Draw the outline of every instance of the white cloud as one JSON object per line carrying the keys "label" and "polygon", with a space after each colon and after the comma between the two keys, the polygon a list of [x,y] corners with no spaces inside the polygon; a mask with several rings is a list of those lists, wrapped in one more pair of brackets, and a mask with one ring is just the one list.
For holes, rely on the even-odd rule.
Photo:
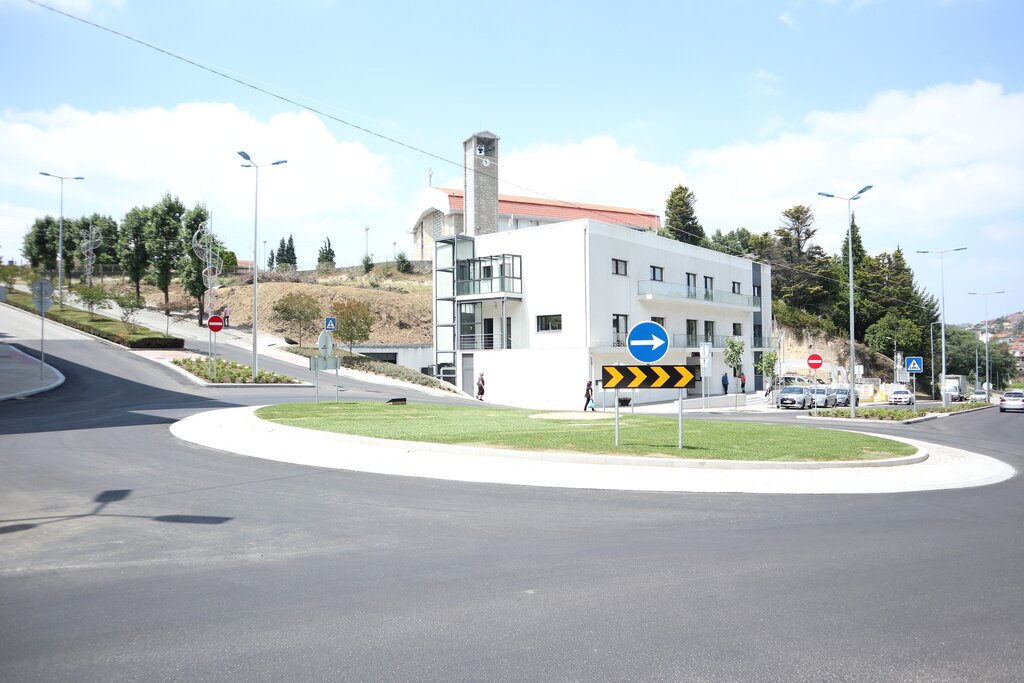
{"label": "white cloud", "polygon": [[[51,112],[5,113],[0,117],[0,146],[4,159],[0,167],[0,184],[9,199],[17,193],[19,200],[0,208],[0,247],[8,258],[15,254],[26,226],[37,216],[59,212],[59,188],[54,180],[37,175],[40,170],[60,175],[83,175],[87,180],[65,186],[65,215],[76,216],[98,211],[120,219],[132,206],[156,203],[166,191],[178,196],[187,204],[206,203],[213,215],[215,230],[243,260],[251,255],[255,183],[254,170],[241,168],[237,150],[246,150],[261,166],[285,157],[287,165],[259,169],[259,213],[260,241],[267,238],[270,249],[291,232],[301,261],[311,266],[323,238],[330,237],[341,262],[356,263],[364,250],[364,224],[406,230],[403,212],[396,210],[391,168],[385,159],[360,144],[336,139],[318,118],[308,113],[282,113],[262,122],[228,104],[192,103],[171,109],[151,108],[90,113],[64,106]],[[384,238],[384,227],[375,236]]]}
{"label": "white cloud", "polygon": [[788,11],[784,11],[779,15],[779,20],[788,27],[792,29],[797,29],[796,23]]}

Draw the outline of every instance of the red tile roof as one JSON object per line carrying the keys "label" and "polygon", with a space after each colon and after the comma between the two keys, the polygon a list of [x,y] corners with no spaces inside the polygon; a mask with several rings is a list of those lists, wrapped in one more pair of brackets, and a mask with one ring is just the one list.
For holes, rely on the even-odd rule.
{"label": "red tile roof", "polygon": [[[586,218],[647,229],[661,227],[661,222],[659,214],[634,209],[579,203],[573,203],[550,199],[504,195],[499,195],[498,215],[510,215],[526,218],[532,217],[562,220],[570,220]],[[448,194],[450,211],[465,211],[463,190],[436,188],[440,191]]]}

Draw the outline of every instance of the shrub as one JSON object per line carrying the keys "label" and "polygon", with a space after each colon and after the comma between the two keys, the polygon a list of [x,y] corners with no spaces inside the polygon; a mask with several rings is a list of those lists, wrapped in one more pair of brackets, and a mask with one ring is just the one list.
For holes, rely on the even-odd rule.
{"label": "shrub", "polygon": [[396,260],[396,267],[399,272],[405,274],[411,273],[413,270],[413,265],[407,257],[406,253],[404,251],[397,253]]}
{"label": "shrub", "polygon": [[363,264],[364,273],[368,274],[374,267],[374,263],[371,256],[365,255],[362,259],[362,266]]}
{"label": "shrub", "polygon": [[96,309],[109,309],[111,296],[105,287],[99,286],[78,285],[73,288],[74,293],[78,296],[79,300],[85,305],[92,318]]}
{"label": "shrub", "polygon": [[130,334],[134,334],[137,327],[137,313],[145,308],[145,303],[144,299],[133,292],[123,292],[112,295],[111,299],[120,309],[120,319],[128,328]]}

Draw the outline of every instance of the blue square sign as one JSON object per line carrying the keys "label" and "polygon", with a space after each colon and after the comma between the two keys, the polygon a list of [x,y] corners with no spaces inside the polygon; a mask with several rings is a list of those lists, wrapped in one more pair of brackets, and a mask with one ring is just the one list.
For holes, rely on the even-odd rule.
{"label": "blue square sign", "polygon": [[332,332],[337,330],[337,321],[336,317],[325,317],[325,331],[330,331]]}
{"label": "blue square sign", "polygon": [[923,371],[923,357],[905,357],[905,366],[906,372],[913,374],[920,373]]}

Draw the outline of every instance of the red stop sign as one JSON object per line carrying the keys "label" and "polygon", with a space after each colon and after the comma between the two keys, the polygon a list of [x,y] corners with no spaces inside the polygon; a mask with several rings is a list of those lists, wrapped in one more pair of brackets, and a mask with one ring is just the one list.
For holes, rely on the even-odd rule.
{"label": "red stop sign", "polygon": [[213,332],[218,332],[224,328],[224,322],[222,317],[218,315],[211,315],[208,319],[208,329]]}
{"label": "red stop sign", "polygon": [[812,354],[808,357],[807,362],[808,366],[812,369],[817,369],[821,367],[823,363],[822,357],[818,354]]}

